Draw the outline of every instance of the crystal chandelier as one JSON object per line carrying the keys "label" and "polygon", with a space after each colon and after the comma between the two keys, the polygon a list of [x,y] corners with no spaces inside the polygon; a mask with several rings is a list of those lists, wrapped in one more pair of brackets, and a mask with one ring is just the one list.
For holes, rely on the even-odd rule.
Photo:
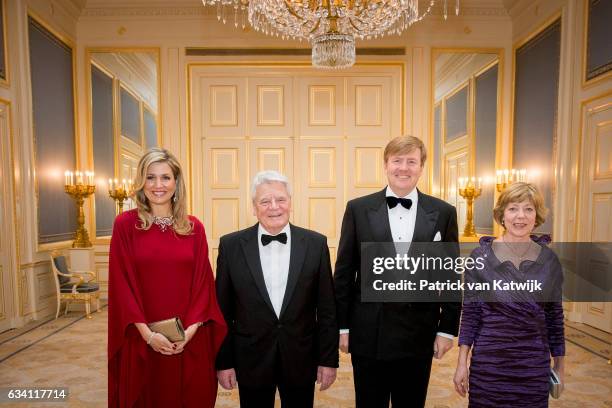
{"label": "crystal chandelier", "polygon": [[[419,0],[202,0],[205,5],[216,5],[218,19],[226,23],[229,14],[233,14],[235,27],[241,24],[245,29],[247,16],[250,24],[256,31],[283,38],[302,39],[310,41],[312,45],[312,61],[314,66],[320,68],[344,68],[352,66],[355,61],[355,39],[370,39],[395,34],[399,35],[407,28],[427,15],[435,4],[435,0],[431,0],[428,6],[423,12],[419,12]],[[444,17],[447,17],[449,0],[442,0]],[[455,13],[459,14],[459,0],[455,0]]]}

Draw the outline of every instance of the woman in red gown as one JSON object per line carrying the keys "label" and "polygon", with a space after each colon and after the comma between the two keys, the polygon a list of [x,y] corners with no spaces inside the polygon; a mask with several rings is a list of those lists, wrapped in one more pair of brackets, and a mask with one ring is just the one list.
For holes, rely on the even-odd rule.
{"label": "woman in red gown", "polygon": [[[227,328],[217,303],[212,272],[208,257],[208,248],[204,227],[198,219],[186,214],[186,190],[181,168],[175,157],[166,150],[155,148],[150,150],[140,159],[135,182],[135,198],[137,209],[124,212],[115,219],[110,249],[109,270],[108,407],[158,406],[163,407],[213,407],[216,399],[217,383],[214,365],[216,354],[225,336]],[[179,316],[185,328],[185,340],[174,344],[161,334],[150,331],[146,324]]]}

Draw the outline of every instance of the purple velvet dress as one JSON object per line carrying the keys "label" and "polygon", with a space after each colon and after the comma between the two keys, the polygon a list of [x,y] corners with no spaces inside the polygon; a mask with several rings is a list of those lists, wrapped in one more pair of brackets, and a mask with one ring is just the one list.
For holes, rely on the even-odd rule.
{"label": "purple velvet dress", "polygon": [[547,237],[532,237],[542,248],[536,261],[523,261],[518,270],[511,261],[500,262],[492,248],[493,237],[483,237],[480,241],[480,246],[472,252],[472,257],[483,257],[485,266],[483,270],[466,272],[466,282],[475,279],[481,282],[500,278],[505,281],[523,281],[534,278],[544,282],[544,287],[553,288],[555,302],[539,302],[528,293],[513,294],[489,292],[485,301],[479,296],[466,290],[458,344],[472,346],[469,380],[469,407],[476,408],[502,407],[507,408],[548,408],[550,358],[565,355],[565,346],[561,297],[562,270],[557,256],[545,245],[551,240]]}

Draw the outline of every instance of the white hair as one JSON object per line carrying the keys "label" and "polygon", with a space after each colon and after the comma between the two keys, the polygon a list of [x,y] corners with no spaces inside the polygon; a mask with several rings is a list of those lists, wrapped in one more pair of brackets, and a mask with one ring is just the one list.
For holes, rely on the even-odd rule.
{"label": "white hair", "polygon": [[255,200],[257,188],[262,184],[267,183],[278,182],[283,183],[290,197],[291,195],[291,187],[288,178],[284,175],[274,170],[265,170],[261,171],[254,176],[251,186],[251,196],[252,200]]}

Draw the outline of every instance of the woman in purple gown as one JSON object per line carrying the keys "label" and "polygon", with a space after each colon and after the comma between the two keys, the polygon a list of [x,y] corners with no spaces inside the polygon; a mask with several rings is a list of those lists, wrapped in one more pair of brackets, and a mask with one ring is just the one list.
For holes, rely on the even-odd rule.
{"label": "woman in purple gown", "polygon": [[[531,234],[532,230],[543,223],[546,212],[541,195],[532,184],[519,182],[511,185],[500,195],[494,210],[494,219],[505,229],[501,237],[482,237],[479,246],[473,252],[471,257],[483,260],[484,268],[467,270],[464,282],[489,282],[492,290],[486,291],[469,290],[466,286],[459,340],[460,350],[454,381],[456,391],[463,397],[469,392],[469,408],[501,407],[508,408],[548,408],[549,380],[551,355],[554,361],[554,369],[560,377],[563,385],[565,347],[561,298],[562,272],[560,263],[553,251],[546,246],[551,240],[548,236],[537,237]],[[495,290],[494,281],[498,281],[498,289],[506,284],[531,282],[541,282],[543,291],[515,290]]]}

